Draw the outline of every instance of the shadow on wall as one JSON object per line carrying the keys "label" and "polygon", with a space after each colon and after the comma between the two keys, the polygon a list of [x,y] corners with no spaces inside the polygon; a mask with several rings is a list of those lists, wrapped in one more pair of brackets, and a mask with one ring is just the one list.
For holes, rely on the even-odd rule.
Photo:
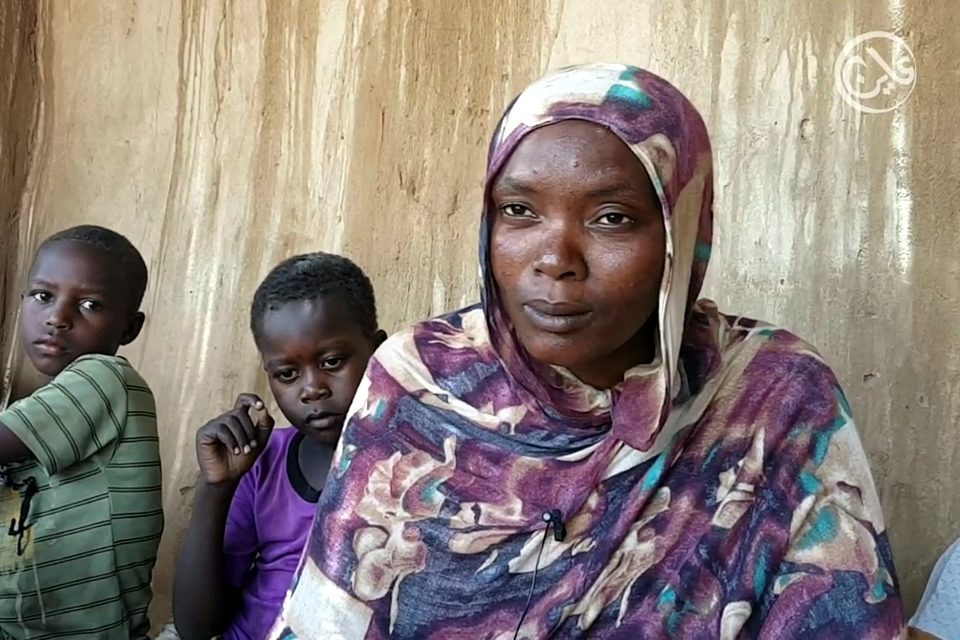
{"label": "shadow on wall", "polygon": [[16,304],[18,287],[16,283],[20,229],[20,203],[25,194],[40,107],[39,92],[39,77],[36,42],[37,26],[37,0],[21,0],[0,3],[0,83],[0,184],[0,364],[3,374],[0,384],[0,404],[10,391],[13,366],[13,337],[15,333],[15,315],[12,310]]}

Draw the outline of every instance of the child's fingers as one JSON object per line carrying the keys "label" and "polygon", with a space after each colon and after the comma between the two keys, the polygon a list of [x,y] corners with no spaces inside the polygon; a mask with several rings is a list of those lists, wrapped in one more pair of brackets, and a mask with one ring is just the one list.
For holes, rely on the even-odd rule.
{"label": "child's fingers", "polygon": [[235,454],[240,451],[240,446],[231,429],[221,422],[211,434],[211,435],[215,440],[220,442],[230,452]]}
{"label": "child's fingers", "polygon": [[273,418],[268,411],[265,409],[258,413],[256,424],[257,431],[265,431],[269,434],[273,430],[275,422]]}
{"label": "child's fingers", "polygon": [[274,420],[268,413],[263,412],[259,418],[256,425],[256,436],[258,444],[261,448],[265,448],[271,436],[274,426]]}
{"label": "child's fingers", "polygon": [[263,408],[259,410],[255,410],[251,417],[254,425],[258,445],[262,447],[266,442],[274,426],[274,421],[267,409]]}
{"label": "child's fingers", "polygon": [[223,421],[224,427],[229,430],[236,443],[236,447],[232,451],[235,455],[248,454],[252,449],[249,439],[239,418],[235,415],[229,415]]}
{"label": "child's fingers", "polygon": [[239,395],[235,407],[235,411],[239,416],[251,444],[254,448],[265,445],[266,439],[258,435],[257,431],[265,425],[265,421],[269,421],[272,429],[272,420],[261,398],[255,394],[245,393]]}
{"label": "child's fingers", "polygon": [[234,409],[236,410],[263,409],[265,406],[261,398],[255,394],[249,393],[242,393],[237,398]]}
{"label": "child's fingers", "polygon": [[255,449],[258,445],[257,430],[251,417],[247,410],[241,410],[233,412],[238,421],[246,439],[248,444]]}

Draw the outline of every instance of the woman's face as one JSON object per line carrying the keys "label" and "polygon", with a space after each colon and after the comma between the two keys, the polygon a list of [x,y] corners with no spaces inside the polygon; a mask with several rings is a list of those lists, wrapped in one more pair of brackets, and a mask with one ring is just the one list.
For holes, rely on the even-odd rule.
{"label": "woman's face", "polygon": [[665,257],[665,231],[659,200],[642,163],[617,136],[599,125],[571,119],[541,128],[525,136],[491,186],[493,224],[491,243],[492,270],[503,305],[524,348],[538,361],[568,368],[581,380],[599,389],[615,386],[628,368],[653,359],[656,313]]}

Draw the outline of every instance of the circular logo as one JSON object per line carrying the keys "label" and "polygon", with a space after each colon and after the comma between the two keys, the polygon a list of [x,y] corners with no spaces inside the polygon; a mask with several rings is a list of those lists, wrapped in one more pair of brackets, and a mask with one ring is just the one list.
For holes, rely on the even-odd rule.
{"label": "circular logo", "polygon": [[836,88],[845,102],[858,111],[875,114],[892,111],[905,102],[912,92],[916,83],[916,62],[912,51],[903,39],[889,32],[876,31],[863,34],[847,42],[844,46],[836,62],[834,70]]}

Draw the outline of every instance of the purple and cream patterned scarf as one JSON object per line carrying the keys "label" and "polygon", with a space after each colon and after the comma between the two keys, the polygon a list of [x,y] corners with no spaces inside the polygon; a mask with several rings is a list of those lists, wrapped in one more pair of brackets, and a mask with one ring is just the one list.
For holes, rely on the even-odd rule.
{"label": "purple and cream patterned scarf", "polygon": [[[631,369],[613,390],[590,389],[564,370],[532,361],[522,349],[499,302],[489,267],[490,211],[485,207],[480,244],[484,278],[483,304],[425,322],[393,337],[376,353],[355,398],[307,549],[272,638],[326,639],[507,640],[514,638],[682,639],[898,638],[904,631],[898,586],[877,494],[849,407],[831,370],[812,347],[785,331],[747,319],[722,315],[711,302],[697,300],[706,270],[712,239],[713,174],[709,138],[699,113],[676,88],[650,72],[622,65],[587,65],[558,71],[531,85],[506,111],[490,147],[487,186],[528,132],[561,120],[578,119],[600,124],[618,135],[643,162],[660,197],[666,230],[666,260],[658,311],[659,343],[655,362]],[[546,525],[543,514],[554,512],[566,531]]]}

